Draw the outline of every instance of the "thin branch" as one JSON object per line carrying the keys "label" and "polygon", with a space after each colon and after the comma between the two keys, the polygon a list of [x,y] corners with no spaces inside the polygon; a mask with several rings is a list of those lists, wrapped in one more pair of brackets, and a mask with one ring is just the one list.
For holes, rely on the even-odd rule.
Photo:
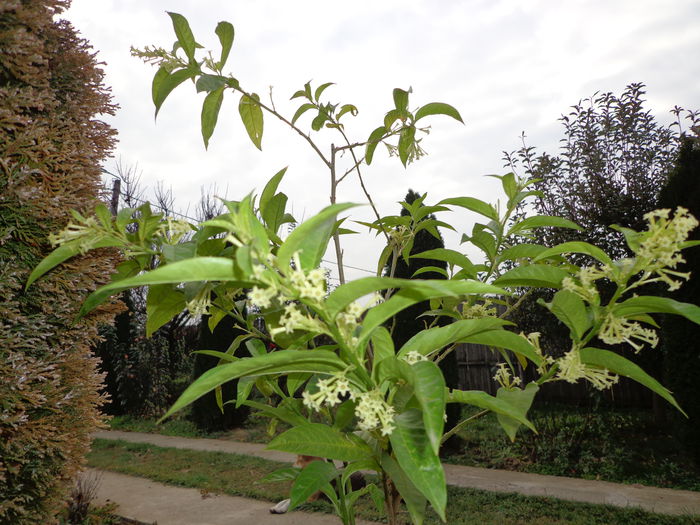
{"label": "thin branch", "polygon": [[480,418],[489,413],[489,410],[483,410],[472,416],[462,421],[456,425],[442,436],[440,444],[444,444],[448,439],[461,430],[471,421]]}

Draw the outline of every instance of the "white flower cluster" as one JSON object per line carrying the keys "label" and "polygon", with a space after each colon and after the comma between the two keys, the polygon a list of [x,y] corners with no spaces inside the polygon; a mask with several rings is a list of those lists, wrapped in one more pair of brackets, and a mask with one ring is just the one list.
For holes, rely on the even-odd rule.
{"label": "white flower cluster", "polygon": [[341,397],[352,394],[350,385],[347,379],[343,374],[339,374],[328,379],[321,379],[317,381],[316,386],[318,390],[315,394],[310,394],[307,390],[302,393],[303,404],[317,411],[321,409],[324,404],[331,407],[341,402]]}
{"label": "white flower cluster", "polygon": [[[631,321],[627,319],[616,317],[610,312],[602,324],[598,337],[607,344],[614,344],[626,342],[632,346],[637,353],[643,348],[644,344],[648,344],[654,349],[658,343],[658,336],[654,330],[650,328],[644,328],[637,322]],[[634,339],[641,342],[635,342]]]}
{"label": "white flower cluster", "polygon": [[551,365],[555,363],[555,359],[549,355],[545,355],[541,348],[540,341],[541,332],[532,332],[528,334],[521,332],[520,336],[525,338],[533,347],[536,354],[544,359],[537,369],[540,375],[546,375],[549,371]]}
{"label": "white flower cluster", "polygon": [[417,351],[409,351],[401,358],[405,361],[410,365],[412,365],[420,361],[427,361],[428,359],[426,356]]}
{"label": "white flower cluster", "polygon": [[331,407],[341,403],[343,396],[356,401],[355,415],[358,419],[358,426],[361,430],[370,431],[379,429],[382,435],[387,436],[394,430],[393,420],[395,411],[383,398],[378,390],[367,392],[360,392],[353,388],[343,373],[324,379],[318,380],[316,384],[317,391],[311,394],[308,390],[302,393],[303,404],[314,410],[319,411],[324,405]]}
{"label": "white flower cluster", "polygon": [[487,300],[487,301],[469,306],[463,305],[461,312],[463,319],[477,319],[487,317],[493,317],[497,316],[497,311],[493,304]]}
{"label": "white flower cluster", "polygon": [[673,268],[685,261],[680,252],[682,243],[685,242],[691,230],[698,226],[698,220],[690,214],[686,208],[678,207],[673,218],[669,219],[670,210],[666,209],[657,210],[647,213],[644,217],[649,223],[648,230],[643,234],[643,238],[636,252],[637,256],[646,260],[652,271],[657,274],[658,279],[666,283],[671,291],[678,289],[684,280],[689,278],[690,274],[666,269]]}
{"label": "white flower cluster", "polygon": [[280,327],[270,329],[270,334],[274,336],[282,332],[289,334],[296,330],[306,330],[321,333],[327,333],[326,328],[320,320],[312,317],[307,314],[302,313],[301,309],[294,303],[285,305],[284,312],[279,320]]}
{"label": "white flower cluster", "polygon": [[358,401],[355,410],[355,414],[358,418],[358,425],[360,429],[367,431],[371,431],[379,428],[383,436],[389,436],[394,429],[393,420],[395,413],[393,407],[387,404],[378,390],[355,394],[354,398]]}
{"label": "white flower cluster", "polygon": [[590,303],[595,301],[598,294],[598,291],[595,285],[595,281],[602,278],[611,276],[612,269],[606,266],[591,266],[582,268],[578,272],[575,278],[569,277],[565,277],[562,282],[562,288],[571,292]]}
{"label": "white flower cluster", "polygon": [[495,374],[493,378],[500,386],[506,389],[510,390],[521,384],[521,379],[518,377],[514,377],[511,373],[511,371],[506,363],[502,362],[498,364],[498,369]]}
{"label": "white flower cluster", "polygon": [[600,369],[587,366],[581,362],[579,351],[577,349],[573,349],[560,358],[557,362],[559,368],[557,377],[571,383],[575,383],[579,379],[589,380],[596,389],[602,390],[610,387],[619,381],[619,377],[606,369]]}
{"label": "white flower cluster", "polygon": [[208,286],[204,286],[195,296],[194,298],[187,303],[187,308],[191,317],[195,317],[207,314],[210,306],[211,306],[211,291]]}
{"label": "white flower cluster", "polygon": [[161,224],[157,232],[157,233],[167,244],[174,245],[178,244],[186,235],[192,231],[192,226],[189,222],[168,216],[165,222]]}
{"label": "white flower cluster", "polygon": [[81,254],[85,253],[94,247],[95,245],[105,234],[102,227],[94,217],[86,217],[78,216],[80,223],[71,222],[58,234],[49,234],[48,240],[52,246],[62,245],[69,242],[78,241],[78,247]]}

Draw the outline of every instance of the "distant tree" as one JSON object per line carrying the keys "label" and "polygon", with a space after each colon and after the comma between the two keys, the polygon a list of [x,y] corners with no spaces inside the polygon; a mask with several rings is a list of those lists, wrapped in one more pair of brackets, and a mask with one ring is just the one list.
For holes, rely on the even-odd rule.
{"label": "distant tree", "polygon": [[[700,398],[698,394],[698,378],[700,374],[700,354],[697,343],[700,339],[700,330],[698,326],[685,320],[669,316],[663,320],[661,338],[665,361],[665,382],[689,417],[674,417],[674,430],[676,435],[695,456],[696,461],[700,462]],[[696,217],[700,217],[700,134],[700,128],[696,128],[696,136],[684,138],[676,166],[660,195],[660,207],[674,209],[679,206],[686,208]],[[676,270],[691,273],[691,277],[680,289],[669,294],[674,300],[697,303],[700,298],[700,245],[683,252],[686,262]],[[700,232],[697,228],[691,235],[690,240],[700,241]]]}
{"label": "distant tree", "polygon": [[644,214],[657,207],[659,192],[665,183],[679,151],[681,131],[680,118],[683,113],[695,125],[700,114],[677,107],[672,111],[679,120],[668,126],[658,123],[650,111],[644,109],[644,85],[640,83],[629,84],[620,97],[610,93],[596,94],[572,106],[572,111],[560,119],[564,127],[564,137],[561,141],[561,150],[557,155],[537,154],[534,147],[524,144],[520,150],[506,154],[506,162],[514,168],[524,167],[526,173],[542,180],[534,186],[542,194],[535,204],[537,213],[559,216],[572,220],[583,227],[582,231],[555,228],[543,230],[538,240],[548,245],[575,240],[591,242],[617,257],[629,256],[627,247],[620,233],[609,228],[613,224],[638,230],[645,228]]}
{"label": "distant tree", "polygon": [[[422,301],[401,311],[392,318],[392,339],[397,350],[403,346],[408,340],[435,321],[438,326],[447,324],[451,321],[446,317],[440,317],[436,320],[434,316],[423,315],[430,310],[430,301]],[[415,276],[416,272],[427,267],[435,267],[446,271],[447,263],[443,261],[419,258],[409,258],[407,262],[403,257],[399,257],[395,266],[393,276],[397,278],[410,279],[446,279],[445,275],[438,271],[425,271]],[[444,242],[437,228],[420,229],[414,236],[410,256],[434,249],[444,248]],[[459,382],[457,354],[453,351],[440,361],[439,365],[443,373],[448,387],[453,388],[459,388]],[[446,406],[447,416],[446,427],[447,431],[460,421],[460,405],[452,403]],[[412,204],[422,197],[410,188],[405,198],[405,204]],[[458,439],[446,442],[446,450],[449,452],[458,446]],[[401,216],[406,217],[410,213],[404,206],[401,211]],[[434,216],[430,214],[422,220],[435,220]],[[389,274],[391,267],[387,266],[385,273]]]}

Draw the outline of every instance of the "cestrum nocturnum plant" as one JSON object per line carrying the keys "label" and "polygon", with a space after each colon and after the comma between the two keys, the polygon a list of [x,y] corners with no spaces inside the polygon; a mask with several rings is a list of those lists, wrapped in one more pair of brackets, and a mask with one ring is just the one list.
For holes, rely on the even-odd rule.
{"label": "cestrum nocturnum plant", "polygon": [[[393,89],[393,104],[366,140],[350,140],[344,125],[359,109],[326,99],[332,83],[306,84],[290,97],[300,104],[291,118],[266,102],[225,69],[233,42],[233,25],[221,21],[214,30],[222,47],[219,54],[203,53],[184,16],[168,12],[177,38],[171,52],[157,45],[132,52],[157,68],[151,89],[157,113],[170,93],[188,79],[203,94],[201,126],[205,147],[214,133],[223,96],[236,96],[242,125],[254,146],[262,150],[263,116],[269,115],[291,129],[315,152],[331,181],[330,205],[300,224],[286,211],[287,197],[279,188],[287,168],[274,175],[258,195],[250,194],[238,201],[224,201],[226,212],[200,224],[183,223],[152,212],[148,204],[111,215],[105,206],[97,206],[96,217],[75,216],[66,229],[51,239],[58,247],[32,272],[27,285],[75,255],[106,246],[120,249],[124,255],[111,282],[87,297],[80,314],[85,315],[113,295],[132,287],[147,286],[148,335],[186,308],[194,315],[207,313],[210,329],[228,315],[243,333],[224,353],[201,348],[220,362],[191,384],[163,417],[167,417],[230,380],[242,378],[236,399],[219,401],[251,407],[291,427],[271,440],[269,448],[345,462],[341,470],[329,462],[315,462],[300,472],[285,470],[278,478],[295,478],[291,496],[292,509],[315,491],[325,492],[344,524],[354,524],[353,503],[364,494],[370,495],[390,524],[396,524],[402,498],[413,523],[422,523],[428,503],[445,522],[447,497],[445,474],[439,458],[440,445],[469,421],[444,429],[446,404],[468,404],[497,414],[498,422],[512,440],[521,426],[536,430],[526,416],[542,383],[586,380],[598,388],[608,388],[623,375],[642,384],[681,410],[670,392],[640,368],[612,350],[597,348],[593,342],[628,345],[637,350],[658,344],[652,314],[676,314],[700,324],[700,307],[655,296],[635,295],[645,283],[662,282],[674,290],[688,277],[678,269],[689,232],[698,222],[683,209],[652,211],[646,232],[621,229],[635,257],[616,261],[591,243],[570,242],[548,247],[527,242],[536,228],[581,228],[567,219],[542,215],[517,218],[515,212],[538,193],[530,188],[535,182],[510,173],[499,177],[504,197],[494,204],[471,197],[451,197],[431,205],[423,198],[405,206],[410,216],[381,216],[364,184],[363,173],[381,143],[405,165],[424,155],[425,119],[444,115],[462,123],[458,110],[440,101],[411,107],[411,90]],[[377,220],[359,223],[385,238],[388,246],[379,257],[377,275],[345,282],[341,243],[348,211],[356,205],[336,203],[337,191],[352,173],[357,179]],[[500,389],[495,394],[447,387],[438,363],[461,343],[487,345],[504,357],[494,378]],[[570,345],[562,357],[547,356],[540,343],[548,334],[521,334],[507,318],[537,287],[557,290],[550,303],[540,302],[569,329]],[[463,236],[470,249],[441,249],[410,255],[416,231],[451,226],[443,218],[463,209],[478,215],[471,232]],[[421,302],[430,302],[430,317],[451,322],[430,324],[397,349],[392,338],[392,317],[399,311]],[[383,267],[395,268],[399,256],[443,261],[445,280],[401,279],[381,275]],[[336,255],[341,285],[330,291],[320,264],[329,245]],[[360,469],[378,472],[378,481],[354,491],[349,476]],[[324,128],[338,135],[327,154],[316,132]],[[610,298],[602,298],[597,285],[604,278],[616,287]],[[588,257],[592,264],[580,266],[568,259],[571,254]],[[523,381],[515,368],[532,370],[535,380]],[[247,347],[250,357],[235,355],[241,346]],[[282,233],[288,223],[298,224],[287,236]],[[309,113],[314,117],[308,125],[301,124]],[[465,252],[481,252],[473,261]]]}

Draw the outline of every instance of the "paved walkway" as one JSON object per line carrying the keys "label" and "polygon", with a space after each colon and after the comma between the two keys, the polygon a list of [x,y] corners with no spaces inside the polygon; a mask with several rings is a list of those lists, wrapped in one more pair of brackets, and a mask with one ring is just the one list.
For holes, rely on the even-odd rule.
{"label": "paved walkway", "polygon": [[[100,480],[96,502],[102,504],[109,501],[118,504],[118,514],[123,517],[149,524],[156,523],[160,525],[313,525],[337,525],[341,523],[337,517],[328,514],[293,511],[283,515],[273,515],[269,513],[270,503],[246,498],[212,494],[203,495],[198,489],[186,488],[163,484],[142,478],[105,471],[88,469],[98,475]],[[358,525],[379,525],[379,524],[358,519]]]}
{"label": "paved walkway", "polygon": [[[635,485],[626,485],[600,481],[522,473],[502,470],[478,468],[444,464],[447,482],[451,485],[492,491],[517,493],[533,496],[544,496],[567,500],[612,505],[620,507],[639,507],[652,512],[677,515],[700,514],[700,492],[667,489]],[[217,451],[249,455],[282,462],[291,462],[295,459],[291,454],[264,449],[266,445],[223,440],[183,438],[144,433],[112,431],[99,431],[93,437],[104,439],[120,439],[131,442],[149,443],[157,446],[201,450]]]}

